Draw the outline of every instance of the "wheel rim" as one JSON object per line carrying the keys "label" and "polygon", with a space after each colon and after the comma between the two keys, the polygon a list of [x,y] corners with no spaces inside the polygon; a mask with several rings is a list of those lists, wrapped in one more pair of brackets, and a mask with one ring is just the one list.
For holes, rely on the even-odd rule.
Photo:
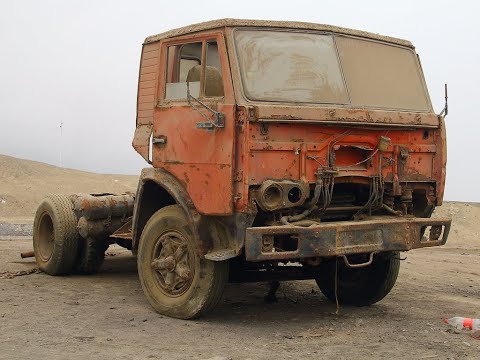
{"label": "wheel rim", "polygon": [[54,244],[55,236],[54,231],[53,220],[47,212],[45,212],[40,216],[38,231],[37,235],[38,241],[38,251],[40,258],[44,261],[48,261],[52,255],[54,248]]}
{"label": "wheel rim", "polygon": [[150,264],[157,280],[158,285],[165,294],[171,297],[176,297],[181,295],[187,291],[190,287],[195,274],[195,268],[194,263],[195,259],[192,247],[185,237],[181,233],[174,231],[170,231],[161,235],[157,240],[154,248],[152,260]]}

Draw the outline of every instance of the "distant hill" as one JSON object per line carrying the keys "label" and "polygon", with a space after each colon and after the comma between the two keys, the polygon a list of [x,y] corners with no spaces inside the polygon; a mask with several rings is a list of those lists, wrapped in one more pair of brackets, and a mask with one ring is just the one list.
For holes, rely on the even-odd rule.
{"label": "distant hill", "polygon": [[135,193],[139,176],[99,174],[70,169],[62,168],[35,161],[25,160],[3,155],[0,155],[0,221],[7,221],[13,218],[18,220],[23,219],[27,221],[33,217],[39,202],[46,195],[52,193],[62,193],[66,194],[81,193],[98,193],[107,192],[120,193],[128,191]]}
{"label": "distant hill", "polygon": [[436,208],[433,217],[452,217],[452,225],[449,237],[447,242],[447,246],[452,247],[460,246],[463,248],[480,248],[480,203],[456,202],[446,202],[441,206]]}

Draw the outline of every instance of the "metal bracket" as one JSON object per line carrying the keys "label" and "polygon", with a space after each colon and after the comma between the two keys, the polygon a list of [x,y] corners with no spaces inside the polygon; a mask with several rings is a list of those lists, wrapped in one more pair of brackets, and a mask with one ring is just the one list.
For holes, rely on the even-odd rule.
{"label": "metal bracket", "polygon": [[216,261],[224,261],[234,257],[237,255],[235,249],[231,249],[227,248],[228,249],[224,249],[207,253],[206,255],[205,253],[205,257],[207,260]]}
{"label": "metal bracket", "polygon": [[[225,128],[225,115],[222,113],[214,110],[202,102],[198,99],[192,96],[189,89],[189,84],[187,81],[187,97],[188,103],[191,107],[202,115],[208,122],[198,122],[196,125],[197,128],[202,129],[206,129],[211,130],[215,128]],[[200,110],[200,108],[191,101],[193,100],[202,107],[213,114],[213,119],[209,116]]]}
{"label": "metal bracket", "polygon": [[351,264],[348,260],[347,256],[346,255],[342,255],[345,265],[351,268],[359,268],[368,266],[372,264],[374,255],[374,252],[373,252],[371,253],[370,254],[369,259],[367,262],[355,264]]}

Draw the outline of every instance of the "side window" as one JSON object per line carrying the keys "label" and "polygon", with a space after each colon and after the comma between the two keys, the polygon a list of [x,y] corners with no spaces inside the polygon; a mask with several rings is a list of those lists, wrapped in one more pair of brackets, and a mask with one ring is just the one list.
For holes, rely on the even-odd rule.
{"label": "side window", "polygon": [[187,81],[192,96],[197,97],[219,97],[223,96],[223,84],[218,47],[216,41],[209,41],[203,44],[206,46],[204,75],[202,79],[202,43],[192,43],[181,45],[168,46],[167,51],[167,70],[165,99],[170,100],[180,100],[186,98],[187,90]]}
{"label": "side window", "polygon": [[200,78],[194,82],[192,79],[187,79],[189,72],[197,67],[200,74],[200,72],[202,53],[202,42],[180,45],[169,46],[167,50],[167,69],[166,88],[165,99],[185,99],[187,91],[187,81],[190,82],[189,86],[192,96],[198,97],[200,93]]}
{"label": "side window", "polygon": [[222,80],[220,61],[218,46],[216,42],[207,42],[205,75],[204,88],[204,97],[219,97],[224,96],[223,79]]}

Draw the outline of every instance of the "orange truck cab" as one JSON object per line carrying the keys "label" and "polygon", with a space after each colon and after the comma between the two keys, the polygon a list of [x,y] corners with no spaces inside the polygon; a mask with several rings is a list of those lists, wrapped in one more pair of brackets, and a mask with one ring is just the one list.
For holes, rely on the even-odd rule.
{"label": "orange truck cab", "polygon": [[142,171],[132,211],[133,218],[109,236],[133,250],[137,257],[139,276],[146,296],[156,311],[173,317],[193,318],[210,310],[218,303],[227,281],[258,281],[292,279],[315,279],[323,293],[331,300],[346,304],[369,305],[382,299],[392,289],[399,271],[399,252],[445,244],[452,220],[430,217],[435,207],[442,204],[446,164],[446,141],[444,118],[433,111],[418,56],[409,41],[333,26],[294,22],[223,19],[188,26],[146,38],[142,49],[138,87],[136,129],[132,146],[151,166]]}

